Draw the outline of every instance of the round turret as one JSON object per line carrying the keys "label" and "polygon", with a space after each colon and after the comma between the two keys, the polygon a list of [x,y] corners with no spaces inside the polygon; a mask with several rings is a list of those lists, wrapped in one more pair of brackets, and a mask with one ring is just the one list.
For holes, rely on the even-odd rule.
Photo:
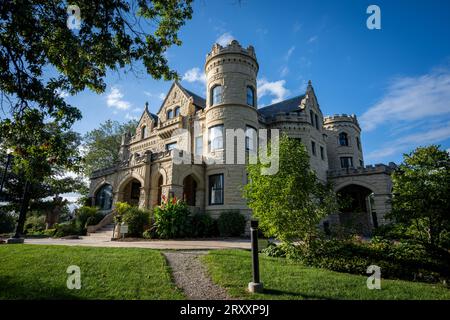
{"label": "round turret", "polygon": [[343,169],[348,167],[352,167],[356,168],[364,166],[364,162],[360,137],[361,131],[356,115],[339,114],[339,115],[328,116],[324,117],[324,127],[327,132],[327,150],[329,162],[329,166],[331,170]]}

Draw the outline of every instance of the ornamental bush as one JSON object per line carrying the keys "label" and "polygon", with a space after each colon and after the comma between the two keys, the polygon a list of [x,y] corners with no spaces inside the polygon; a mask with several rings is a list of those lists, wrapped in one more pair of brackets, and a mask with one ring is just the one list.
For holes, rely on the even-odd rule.
{"label": "ornamental bush", "polygon": [[192,216],[191,220],[191,224],[192,230],[191,235],[194,237],[208,237],[217,236],[218,232],[217,228],[217,224],[214,219],[212,219],[210,215],[205,213],[197,213]]}
{"label": "ornamental bush", "polygon": [[245,229],[246,220],[244,216],[238,211],[227,211],[222,213],[221,213],[218,219],[217,223],[220,236],[225,237],[236,237],[240,236],[244,233]]}
{"label": "ornamental bush", "polygon": [[148,225],[149,227],[150,213],[148,210],[140,209],[136,207],[131,207],[126,210],[122,216],[122,221],[128,225],[128,236],[137,237],[142,237],[143,232]]}
{"label": "ornamental bush", "polygon": [[192,231],[190,215],[190,212],[185,202],[172,198],[166,201],[163,197],[163,203],[159,206],[154,208],[154,226],[156,230],[156,235],[160,238],[165,239],[187,237],[191,235]]}

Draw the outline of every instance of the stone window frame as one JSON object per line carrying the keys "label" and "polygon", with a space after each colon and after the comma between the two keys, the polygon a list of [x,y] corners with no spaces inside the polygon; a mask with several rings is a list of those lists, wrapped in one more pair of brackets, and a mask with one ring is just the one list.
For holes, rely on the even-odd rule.
{"label": "stone window frame", "polygon": [[[349,147],[351,146],[350,141],[350,134],[349,134],[345,131],[340,131],[337,136],[337,138],[338,146],[343,147]],[[346,144],[342,144],[341,141],[341,135],[345,135],[345,138]]]}
{"label": "stone window frame", "polygon": [[[247,124],[245,130],[245,149],[246,151],[255,152],[257,151],[258,139],[258,132],[256,128],[252,126]],[[247,134],[248,130],[249,132],[250,130],[254,130],[254,132],[253,149],[250,149],[249,146],[249,137]]]}
{"label": "stone window frame", "polygon": [[[197,156],[203,156],[203,135],[199,135],[194,138],[194,155]],[[201,149],[201,153],[200,154],[196,151],[199,151],[198,148],[199,145]],[[199,141],[200,139],[200,143],[198,143]]]}
{"label": "stone window frame", "polygon": [[[224,138],[225,137],[224,130],[224,124],[222,123],[218,123],[220,124],[213,125],[209,127],[208,128],[208,151],[210,152],[214,152],[219,150],[223,150],[224,148],[225,143]],[[222,146],[218,148],[212,148],[211,132],[211,128],[212,129],[217,127],[221,127],[222,129]]]}
{"label": "stone window frame", "polygon": [[[211,206],[220,205],[224,205],[224,174],[222,173],[218,173],[216,174],[212,174],[208,176],[208,204]],[[221,197],[221,201],[216,203],[213,203],[212,200],[212,193],[213,189],[211,188],[213,187],[212,182],[212,178],[219,177],[221,180],[221,188],[216,190],[216,191],[220,191]]]}
{"label": "stone window frame", "polygon": [[[210,91],[210,106],[219,105],[219,104],[223,103],[223,85],[219,83],[216,83],[212,85]],[[217,102],[215,99],[215,95],[216,95],[214,91],[219,88],[220,88],[220,98]]]}
{"label": "stone window frame", "polygon": [[317,156],[316,146],[316,142],[313,140],[311,140],[311,151],[313,156]]}
{"label": "stone window frame", "polygon": [[[251,85],[247,85],[246,88],[246,103],[247,105],[252,107],[256,107],[255,98],[255,88]],[[252,96],[252,101],[250,105],[249,101],[249,91],[251,92]]]}
{"label": "stone window frame", "polygon": [[179,116],[181,111],[181,107],[180,106],[176,106],[174,109],[174,117],[178,117]]}
{"label": "stone window frame", "polygon": [[320,145],[319,148],[320,146],[320,155],[322,160],[325,161],[325,149],[324,147]]}
{"label": "stone window frame", "polygon": [[148,130],[146,125],[143,125],[141,128],[141,139],[144,139],[148,137]]}
{"label": "stone window frame", "polygon": [[166,112],[167,121],[168,120],[173,119],[174,116],[172,115],[174,114],[172,109],[168,109]]}
{"label": "stone window frame", "polygon": [[[354,167],[353,160],[353,156],[342,156],[338,159],[340,159],[340,163],[341,169],[355,168]],[[350,165],[348,166],[343,166],[343,160],[345,159],[350,159]]]}

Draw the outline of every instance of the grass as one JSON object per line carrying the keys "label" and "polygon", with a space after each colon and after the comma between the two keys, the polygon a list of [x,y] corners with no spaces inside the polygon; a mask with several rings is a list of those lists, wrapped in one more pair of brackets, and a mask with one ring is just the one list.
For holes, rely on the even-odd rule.
{"label": "grass", "polygon": [[251,267],[251,257],[250,252],[242,250],[222,250],[218,251],[212,251],[207,255],[203,257],[214,282],[226,288],[231,296],[246,299],[350,299],[354,300],[371,299],[450,299],[450,290],[440,285],[433,285],[429,284],[396,280],[381,280],[381,290],[369,290],[366,285],[367,277],[336,272],[318,268],[306,267],[297,262],[281,258],[269,258],[260,254],[260,266],[261,280],[264,284],[265,290],[263,294],[249,294],[246,290],[247,284],[252,280]]}
{"label": "grass", "polygon": [[[29,245],[17,245],[0,245],[0,299],[183,299],[184,295],[175,287],[172,281],[169,269],[164,258],[160,252],[154,250],[133,248],[105,248]],[[81,290],[69,290],[65,284],[69,276],[66,272],[69,265],[78,265],[81,270]]]}

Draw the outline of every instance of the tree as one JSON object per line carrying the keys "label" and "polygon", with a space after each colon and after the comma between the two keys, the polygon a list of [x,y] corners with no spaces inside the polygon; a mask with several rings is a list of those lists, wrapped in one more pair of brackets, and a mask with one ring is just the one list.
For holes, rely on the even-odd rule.
{"label": "tree", "polygon": [[[70,156],[70,146],[61,143],[73,123],[81,118],[80,110],[65,101],[60,93],[65,92],[73,95],[87,88],[98,93],[105,92],[104,79],[108,70],[117,70],[128,66],[132,68],[137,61],[142,62],[148,74],[157,79],[172,79],[177,77],[177,73],[169,68],[165,54],[169,46],[182,44],[177,35],[179,29],[192,15],[191,0],[107,0],[101,1],[77,0],[81,15],[81,22],[78,31],[68,28],[67,1],[60,0],[50,1],[0,1],[0,102],[2,110],[8,109],[9,115],[0,121],[0,146],[14,149],[14,170],[23,174],[25,180],[17,234],[25,218],[29,202],[28,190],[31,185],[51,175],[53,165],[64,166],[69,169],[76,163]],[[49,125],[53,129],[50,135]]]}
{"label": "tree", "polygon": [[121,138],[124,133],[130,132],[134,132],[138,123],[133,120],[123,124],[116,121],[108,120],[101,124],[99,128],[86,133],[83,139],[84,160],[83,163],[83,172],[88,178],[93,171],[118,164],[119,159],[119,151],[121,143]]}
{"label": "tree", "polygon": [[265,175],[261,174],[262,163],[247,165],[249,183],[244,188],[244,194],[248,201],[248,205],[253,211],[253,216],[259,219],[260,225],[267,236],[273,236],[285,242],[292,242],[300,239],[308,247],[317,231],[320,220],[330,214],[337,211],[337,203],[335,194],[331,188],[318,180],[315,173],[310,167],[308,154],[303,144],[297,140],[289,138],[283,134],[279,142],[279,172],[273,175]]}
{"label": "tree", "polygon": [[403,162],[392,175],[393,186],[392,211],[388,216],[398,222],[414,226],[419,232],[419,236],[420,240],[433,246],[438,246],[442,233],[450,231],[450,156],[448,152],[440,149],[438,145],[433,145],[426,147],[419,147],[409,154],[404,154],[404,158]]}

